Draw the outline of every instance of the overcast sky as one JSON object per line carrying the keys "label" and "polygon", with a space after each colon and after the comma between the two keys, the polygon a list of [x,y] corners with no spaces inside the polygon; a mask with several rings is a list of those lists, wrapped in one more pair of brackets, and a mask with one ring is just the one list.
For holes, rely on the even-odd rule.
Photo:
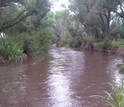
{"label": "overcast sky", "polygon": [[58,11],[63,9],[65,8],[61,5],[65,5],[67,7],[69,5],[69,1],[67,0],[51,0],[52,4],[53,4],[52,7],[52,11]]}

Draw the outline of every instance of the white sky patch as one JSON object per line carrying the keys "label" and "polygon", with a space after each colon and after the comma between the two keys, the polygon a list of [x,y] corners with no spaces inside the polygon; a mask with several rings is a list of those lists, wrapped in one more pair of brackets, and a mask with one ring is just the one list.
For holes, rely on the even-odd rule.
{"label": "white sky patch", "polygon": [[53,11],[57,11],[62,10],[68,7],[69,3],[69,0],[51,0],[52,4],[52,6],[51,10]]}

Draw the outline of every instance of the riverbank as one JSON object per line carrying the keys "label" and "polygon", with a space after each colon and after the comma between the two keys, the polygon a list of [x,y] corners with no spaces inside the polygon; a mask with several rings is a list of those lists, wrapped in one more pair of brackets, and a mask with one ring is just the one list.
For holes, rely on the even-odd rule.
{"label": "riverbank", "polygon": [[48,50],[49,38],[48,40],[49,36],[49,35],[50,34],[46,33],[48,29],[45,29],[41,31],[34,30],[34,31],[20,33],[7,36],[3,38],[0,38],[0,64],[4,64],[14,62],[21,62],[29,57],[34,57],[42,53],[47,51]]}
{"label": "riverbank", "polygon": [[87,45],[83,45],[77,49],[80,49],[78,50],[89,51],[93,51],[103,53],[110,55],[117,55],[123,57],[124,57],[124,47],[122,46],[112,46],[111,48],[107,48],[105,49],[98,45],[92,44],[85,44]]}
{"label": "riverbank", "polygon": [[103,53],[110,55],[115,55],[119,56],[124,57],[124,47],[114,47],[110,49],[101,49],[103,48],[96,46],[91,47],[93,46],[91,46],[87,48],[88,47],[83,46],[83,47],[78,48],[81,52],[81,50],[86,51],[93,51]]}
{"label": "riverbank", "polygon": [[59,47],[69,47],[77,50],[84,51],[93,51],[103,53],[110,55],[113,55],[124,56],[124,41],[123,39],[119,40],[105,40],[101,41],[93,40],[81,40],[81,38],[78,38],[74,39],[70,40],[72,39],[69,40],[61,41],[60,40]]}

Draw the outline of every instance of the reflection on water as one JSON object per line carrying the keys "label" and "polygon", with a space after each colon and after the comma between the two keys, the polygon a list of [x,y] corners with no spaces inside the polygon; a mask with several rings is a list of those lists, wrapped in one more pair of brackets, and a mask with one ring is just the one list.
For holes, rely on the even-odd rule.
{"label": "reflection on water", "polygon": [[90,53],[77,51],[67,48],[59,48],[53,47],[49,50],[49,54],[50,58],[45,56],[44,55],[45,59],[43,62],[39,60],[35,61],[31,61],[21,65],[16,66],[14,65],[4,66],[0,67],[0,107],[107,107],[109,106],[105,104],[105,101],[97,96],[95,95],[103,95],[103,91],[105,90],[109,91],[110,89],[108,83],[114,83],[118,84],[121,80],[124,77],[118,74],[116,65],[121,62],[120,58],[118,58],[111,56],[102,55],[98,53]]}
{"label": "reflection on water", "polygon": [[[71,84],[72,86],[71,80],[70,80],[73,73],[75,73],[75,71],[78,67],[79,65],[77,64],[81,62],[78,62],[78,58],[77,55],[81,55],[77,52],[73,51],[69,49],[68,50],[70,51],[67,51],[63,48],[59,49],[53,49],[50,51],[50,55],[55,59],[53,61],[52,59],[49,63],[49,73],[52,75],[49,75],[48,80],[49,91],[51,100],[50,103],[51,101],[51,107],[72,107],[72,106],[76,107],[80,107],[80,102],[79,102],[75,99],[72,97],[74,93],[71,89]],[[79,58],[81,58],[80,56]],[[82,56],[82,53],[81,54]],[[72,72],[69,72],[70,71]],[[77,72],[78,74],[78,71]]]}
{"label": "reflection on water", "polygon": [[120,74],[119,75],[119,70],[117,66],[118,64],[122,64],[123,60],[122,62],[122,57],[121,59],[117,58],[113,60],[111,66],[108,67],[112,69],[110,70],[115,72],[114,73],[112,72],[113,73],[112,78],[113,82],[117,85],[120,85],[122,80],[124,79],[124,75]]}

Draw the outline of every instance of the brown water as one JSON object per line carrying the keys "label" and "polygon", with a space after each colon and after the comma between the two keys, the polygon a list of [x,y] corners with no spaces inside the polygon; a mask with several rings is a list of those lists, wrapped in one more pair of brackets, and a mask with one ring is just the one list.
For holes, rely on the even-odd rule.
{"label": "brown water", "polygon": [[49,50],[49,58],[46,54],[44,61],[40,61],[40,57],[38,61],[30,61],[26,63],[21,65],[17,65],[1,66],[0,69],[0,107],[108,107],[103,99],[95,95],[102,95],[104,90],[110,90],[110,88],[108,84],[109,82],[113,82],[117,84],[119,83],[121,76],[115,71],[117,70],[116,65],[117,64],[121,62],[121,60],[117,57],[102,55],[98,53],[89,53],[77,51],[67,48],[58,48],[54,47]]}

